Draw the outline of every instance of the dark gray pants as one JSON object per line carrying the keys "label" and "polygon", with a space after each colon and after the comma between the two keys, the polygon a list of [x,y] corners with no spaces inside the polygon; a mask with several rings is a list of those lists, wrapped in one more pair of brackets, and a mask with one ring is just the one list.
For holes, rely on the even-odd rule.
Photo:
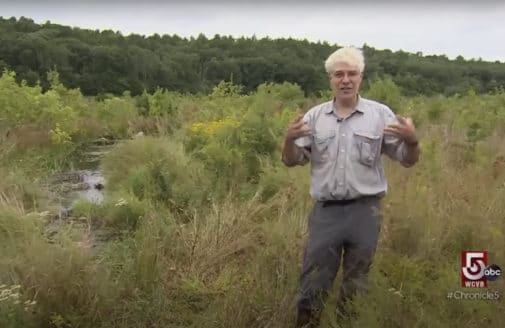
{"label": "dark gray pants", "polygon": [[343,281],[340,292],[338,305],[342,309],[347,300],[358,291],[367,291],[368,274],[376,249],[382,218],[380,212],[380,197],[365,197],[348,204],[332,204],[326,205],[320,202],[316,203],[309,217],[308,231],[309,235],[304,254],[300,291],[298,297],[298,319],[299,325],[307,320],[307,315],[317,320],[327,293],[331,289],[341,262],[343,252]]}

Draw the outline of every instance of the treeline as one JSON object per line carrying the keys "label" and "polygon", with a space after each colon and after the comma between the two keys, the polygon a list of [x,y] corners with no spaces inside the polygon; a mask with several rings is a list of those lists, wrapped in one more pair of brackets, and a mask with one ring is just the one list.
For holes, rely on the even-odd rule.
{"label": "treeline", "polygon": [[[153,35],[148,37],[134,34],[123,36],[120,32],[79,29],[50,23],[37,24],[28,18],[0,18],[0,69],[15,71],[19,81],[24,80],[30,85],[40,84],[44,89],[48,88],[47,71],[57,70],[63,84],[70,88],[79,88],[84,95],[119,94],[129,90],[132,95],[137,95],[146,90],[151,93],[158,87],[174,91],[194,93],[207,92],[222,80],[242,85],[245,92],[252,92],[260,83],[286,81],[300,85],[306,94],[314,94],[329,88],[323,66],[324,59],[339,46],[325,42],[314,43],[306,40],[257,38],[235,38],[217,35],[210,39],[202,34],[188,39],[173,35]],[[471,89],[478,93],[492,92],[505,87],[505,63],[476,60],[467,61],[462,57],[450,61],[446,56],[424,56],[420,53],[413,54],[401,51],[379,50],[363,45],[367,60],[366,74],[367,80],[390,77],[406,96],[441,94],[450,95],[466,92]]]}

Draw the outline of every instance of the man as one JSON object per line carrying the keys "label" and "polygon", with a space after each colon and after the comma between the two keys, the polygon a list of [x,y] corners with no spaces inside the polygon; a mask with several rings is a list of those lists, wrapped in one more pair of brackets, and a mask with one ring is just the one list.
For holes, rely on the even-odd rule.
{"label": "man", "polygon": [[376,249],[381,222],[380,201],[388,189],[381,157],[382,152],[408,168],[418,161],[420,151],[414,125],[410,118],[396,117],[388,106],[358,96],[363,75],[364,59],[361,50],[351,47],[344,47],[332,53],[324,63],[334,95],[333,100],[311,108],[305,115],[299,115],[288,128],[282,152],[282,160],[286,166],[303,165],[311,161],[311,181],[310,194],[316,201],[309,218],[307,244],[305,248],[298,301],[297,327],[302,327],[309,323],[317,326],[327,291],[331,288],[343,257],[343,279],[338,302],[341,311],[347,299],[358,291],[366,290],[369,269]]}

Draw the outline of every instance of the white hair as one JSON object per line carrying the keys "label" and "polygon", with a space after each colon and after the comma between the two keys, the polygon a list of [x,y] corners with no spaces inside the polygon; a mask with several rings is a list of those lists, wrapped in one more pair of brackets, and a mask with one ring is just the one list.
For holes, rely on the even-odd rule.
{"label": "white hair", "polygon": [[326,59],[325,64],[325,69],[328,74],[332,73],[337,63],[346,63],[353,66],[357,67],[360,73],[363,73],[365,67],[365,63],[364,56],[361,50],[357,48],[349,46],[350,47],[343,47],[339,49],[334,52]]}

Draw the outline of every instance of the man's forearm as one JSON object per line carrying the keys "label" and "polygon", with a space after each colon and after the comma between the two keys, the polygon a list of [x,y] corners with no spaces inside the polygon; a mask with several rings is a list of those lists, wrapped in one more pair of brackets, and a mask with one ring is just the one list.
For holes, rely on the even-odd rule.
{"label": "man's forearm", "polygon": [[298,162],[300,158],[302,155],[302,151],[295,144],[293,139],[286,138],[284,142],[283,148],[282,151],[282,159],[283,163],[287,166],[294,166],[299,163]]}

